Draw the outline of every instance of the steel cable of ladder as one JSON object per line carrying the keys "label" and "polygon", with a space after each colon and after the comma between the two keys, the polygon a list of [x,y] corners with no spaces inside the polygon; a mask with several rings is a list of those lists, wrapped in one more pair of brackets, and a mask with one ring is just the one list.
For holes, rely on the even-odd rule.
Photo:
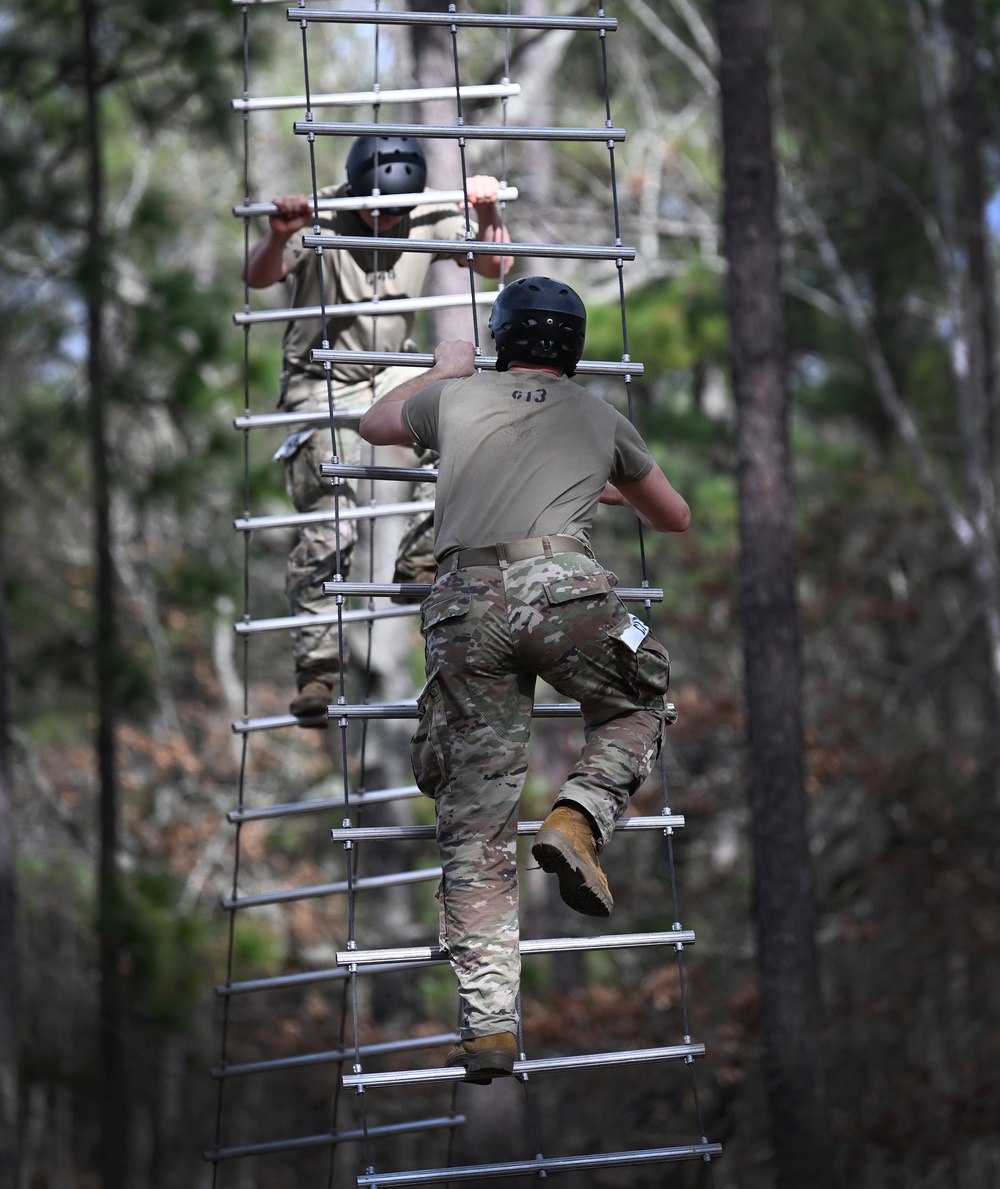
{"label": "steel cable of ladder", "polygon": [[[672,828],[668,827],[664,831],[671,891],[673,929],[679,933],[681,929]],[[684,965],[684,946],[679,944],[674,946],[678,973],[679,997],[685,1045],[691,1043]],[[612,196],[615,242],[622,242],[614,140],[607,141]],[[696,1120],[702,1145],[708,1145],[693,1057],[687,1056],[686,1060]],[[622,362],[630,361],[623,264],[620,260],[617,267],[623,350]],[[600,35],[606,123],[609,129],[613,126],[610,98],[610,84],[606,36],[603,29]],[[639,544],[642,586],[649,586],[644,526],[638,517],[636,523]],[[664,816],[669,815],[669,790],[664,749],[658,759]],[[631,376],[625,376],[628,418],[634,423],[634,408]],[[710,1153],[703,1154],[709,1189],[714,1189],[715,1181]],[[651,606],[646,603],[646,625],[651,627]]]}
{"label": "steel cable of ladder", "polygon": [[[241,27],[243,97],[249,97],[249,9],[243,5]],[[243,618],[250,619],[250,532],[243,533]],[[220,1065],[224,1067],[228,1063],[230,1023],[230,1001],[227,996],[223,1001],[220,1029]],[[214,1130],[214,1152],[221,1148],[226,1085],[221,1079],[217,1085]],[[244,809],[248,753],[248,739],[244,738],[240,750],[237,793],[237,811]],[[230,913],[227,932],[226,984],[231,985],[234,975],[236,913]],[[250,414],[249,326],[243,332],[243,397],[245,414]],[[241,650],[242,668],[242,709],[244,721],[249,718],[249,650],[245,641]],[[248,118],[245,114],[242,121],[243,183],[245,200],[249,201],[250,195]],[[250,513],[250,460],[248,435],[243,433],[243,499],[245,514]],[[233,847],[232,896],[237,897],[239,883],[242,822],[236,822]],[[243,225],[244,261],[249,254],[250,220],[246,218]],[[220,1175],[220,1163],[212,1160],[212,1189],[217,1189]],[[244,281],[244,306],[249,309],[249,287]]]}

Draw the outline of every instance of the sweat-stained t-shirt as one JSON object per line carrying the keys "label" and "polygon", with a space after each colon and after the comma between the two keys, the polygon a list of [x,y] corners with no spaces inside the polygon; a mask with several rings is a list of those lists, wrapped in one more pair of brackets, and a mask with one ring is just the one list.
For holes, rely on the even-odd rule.
{"label": "sweat-stained t-shirt", "polygon": [[[377,272],[375,251],[323,249],[323,300],[321,304],[316,249],[302,247],[302,234],[313,234],[311,226],[292,236],[284,248],[284,260],[289,272],[285,279],[292,287],[291,307],[327,306],[368,301],[376,294],[380,299],[418,297],[422,293],[430,267],[437,260],[451,258],[464,267],[468,264],[464,256],[446,253],[378,251]],[[331,350],[400,352],[413,329],[414,312],[393,314],[353,315],[327,319],[327,336]],[[466,213],[453,204],[428,204],[414,207],[386,232],[387,237],[438,240],[465,240]],[[324,378],[323,364],[310,362],[309,351],[322,346],[322,318],[290,320],[283,339],[283,366],[287,373]],[[321,211],[318,220],[322,235],[369,236],[373,234],[356,211]],[[354,383],[371,377],[372,367],[358,364],[333,364],[332,377],[340,383]],[[319,197],[343,197],[348,187],[344,185],[320,190]],[[469,215],[473,237],[478,230],[474,212]]]}
{"label": "sweat-stained t-shirt", "polygon": [[558,534],[572,535],[589,545],[589,534],[605,481],[639,481],[651,470],[654,461],[642,438],[626,417],[573,381],[533,371],[478,374],[431,384],[403,402],[402,420],[417,444],[440,453],[435,504],[435,557],[440,561],[456,549],[481,547],[512,540]]}

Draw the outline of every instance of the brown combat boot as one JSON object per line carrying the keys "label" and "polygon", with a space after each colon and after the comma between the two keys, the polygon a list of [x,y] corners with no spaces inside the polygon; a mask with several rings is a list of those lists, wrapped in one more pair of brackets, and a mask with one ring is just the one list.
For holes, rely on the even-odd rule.
{"label": "brown combat boot", "polygon": [[332,684],[315,677],[300,679],[300,691],[290,704],[289,710],[298,720],[298,726],[317,729],[326,729],[328,725],[327,708],[332,698]]}
{"label": "brown combat boot", "polygon": [[515,1033],[501,1032],[463,1041],[446,1056],[445,1067],[463,1067],[466,1071],[465,1080],[476,1084],[490,1084],[495,1076],[512,1075],[514,1063],[519,1055]]}
{"label": "brown combat boot", "polygon": [[604,874],[599,863],[593,832],[589,820],[582,811],[561,804],[551,812],[541,825],[532,848],[532,854],[543,870],[558,875],[560,895],[566,904],[580,914],[598,917],[608,917],[613,907],[613,900]]}

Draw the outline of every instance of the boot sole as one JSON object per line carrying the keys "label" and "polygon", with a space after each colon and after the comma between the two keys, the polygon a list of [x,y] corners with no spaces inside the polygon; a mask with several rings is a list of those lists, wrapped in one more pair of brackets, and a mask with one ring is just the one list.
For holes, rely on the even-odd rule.
{"label": "boot sole", "polygon": [[316,729],[327,729],[329,720],[327,714],[328,701],[310,697],[299,703],[298,699],[294,700],[289,707],[290,713],[295,717],[300,727]]}
{"label": "boot sole", "polygon": [[584,915],[606,918],[610,916],[613,905],[613,899],[600,883],[589,863],[581,859],[566,837],[556,830],[539,830],[532,848],[532,854],[543,870],[557,875],[561,898],[572,909]]}
{"label": "boot sole", "polygon": [[463,1055],[445,1062],[448,1068],[465,1068],[465,1081],[477,1084],[490,1084],[494,1077],[512,1075],[515,1058],[512,1054],[503,1050],[486,1050],[473,1054]]}

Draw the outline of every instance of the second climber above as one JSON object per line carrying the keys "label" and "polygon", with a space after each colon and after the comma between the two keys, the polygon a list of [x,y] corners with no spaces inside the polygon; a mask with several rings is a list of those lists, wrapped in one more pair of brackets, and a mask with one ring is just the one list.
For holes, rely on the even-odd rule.
{"label": "second climber above", "polygon": [[[302,246],[300,233],[318,225],[321,234],[463,241],[466,237],[467,213],[461,205],[432,199],[415,206],[392,207],[392,196],[423,192],[426,181],[426,161],[420,143],[412,137],[362,136],[353,143],[346,161],[347,182],[319,190],[319,199],[378,194],[386,202],[373,210],[321,210],[314,217],[311,200],[304,195],[277,197],[266,235],[250,250],[243,276],[250,288],[263,288],[282,281],[291,286],[289,307],[306,308],[421,296],[433,262],[449,258],[465,268],[465,254],[324,248],[321,256]],[[353,519],[340,519],[339,537],[333,522],[303,525],[287,563],[286,591],[293,616],[317,615],[336,611],[335,598],[323,594],[323,583],[334,579],[338,564],[343,578],[349,573],[356,532]],[[303,726],[326,727],[326,709],[337,681],[340,662],[336,624],[315,624],[293,630],[293,656],[297,693],[289,708]],[[284,334],[279,407],[287,413],[328,409],[327,379],[323,364],[311,362],[310,352],[324,344],[324,319],[315,316],[290,319]],[[275,457],[284,461],[287,492],[299,513],[334,509],[331,480],[322,478],[320,466],[332,458],[330,430],[312,425],[293,427]],[[333,350],[398,352],[409,348],[415,316],[412,312],[352,315],[325,318],[325,339]],[[363,408],[415,372],[411,368],[379,368],[354,362],[331,365],[334,410]],[[477,175],[466,179],[469,226],[476,241],[508,242],[496,202],[500,184],[493,176]],[[359,462],[361,445],[356,422],[336,422],[336,455],[341,464]],[[503,257],[476,253],[473,258],[473,271],[490,279],[499,276]],[[338,486],[342,512],[355,505],[354,486],[345,481]],[[410,568],[419,568],[423,559],[410,557]]]}

